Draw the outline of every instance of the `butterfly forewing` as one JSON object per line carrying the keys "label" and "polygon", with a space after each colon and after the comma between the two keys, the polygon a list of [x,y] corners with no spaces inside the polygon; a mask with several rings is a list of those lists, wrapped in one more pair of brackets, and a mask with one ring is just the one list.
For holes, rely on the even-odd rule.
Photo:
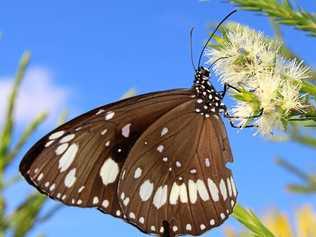
{"label": "butterfly forewing", "polygon": [[163,223],[168,223],[171,231],[178,235],[187,234],[198,235],[222,223],[232,211],[236,199],[237,193],[231,172],[225,165],[228,161],[232,161],[232,155],[221,119],[216,114],[206,118],[195,112],[195,102],[192,100],[179,105],[160,118],[149,127],[136,142],[123,166],[118,188],[118,194],[121,206],[129,221],[147,233],[161,233],[165,232]]}
{"label": "butterfly forewing", "polygon": [[34,186],[41,192],[68,205],[73,205],[83,207],[97,207],[104,212],[117,216],[123,216],[117,198],[117,186],[119,174],[131,148],[142,133],[155,121],[164,114],[178,105],[192,99],[190,90],[173,90],[148,94],[127,99],[95,109],[70,121],[51,132],[34,145],[24,157],[20,165],[20,171],[30,184]]}

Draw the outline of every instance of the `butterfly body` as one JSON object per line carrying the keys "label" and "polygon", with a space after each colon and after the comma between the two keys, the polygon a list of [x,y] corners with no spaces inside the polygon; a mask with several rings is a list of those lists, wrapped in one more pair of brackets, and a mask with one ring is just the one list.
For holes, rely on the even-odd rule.
{"label": "butterfly body", "polygon": [[168,231],[176,235],[190,234],[199,235],[223,223],[232,211],[236,201],[237,193],[231,172],[225,164],[233,161],[231,150],[223,123],[219,115],[227,110],[222,101],[222,94],[216,91],[209,81],[209,71],[200,66],[195,74],[195,79],[191,89],[180,89],[151,93],[130,98],[94,109],[62,125],[41,139],[27,152],[20,165],[20,171],[29,183],[45,194],[68,205],[83,207],[95,207],[104,212],[123,219],[146,233],[162,234]]}
{"label": "butterfly body", "polygon": [[207,118],[211,116],[211,115],[215,115],[226,111],[226,107],[222,101],[223,97],[221,93],[217,92],[214,87],[210,84],[209,79],[209,71],[203,67],[199,67],[195,75],[195,79],[194,81],[193,88],[196,98],[196,107],[195,111],[203,116]]}

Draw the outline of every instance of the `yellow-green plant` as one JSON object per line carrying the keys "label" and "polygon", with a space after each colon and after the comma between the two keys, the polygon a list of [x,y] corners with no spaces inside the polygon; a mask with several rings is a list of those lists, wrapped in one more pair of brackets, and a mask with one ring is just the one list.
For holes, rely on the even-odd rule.
{"label": "yellow-green plant", "polygon": [[36,129],[40,126],[47,117],[47,113],[39,113],[34,119],[19,136],[16,142],[14,142],[13,137],[15,126],[15,122],[14,111],[16,103],[16,100],[20,86],[24,77],[25,72],[30,60],[30,53],[26,52],[22,56],[12,89],[8,99],[6,114],[0,135],[0,237],[5,237],[10,231],[10,236],[17,237],[22,237],[24,236],[35,227],[35,224],[45,221],[57,211],[59,207],[54,207],[46,213],[41,213],[42,208],[46,202],[46,197],[36,192],[29,195],[18,205],[12,213],[8,213],[7,208],[7,204],[9,200],[5,200],[4,191],[21,180],[16,171],[16,176],[8,176],[7,170],[16,159],[21,150],[27,141],[32,135]]}
{"label": "yellow-green plant", "polygon": [[[261,224],[255,223],[245,223],[249,230],[238,232],[230,228],[225,228],[225,233],[227,237],[246,237],[259,236],[254,233],[260,232],[260,236],[292,237],[311,237],[316,236],[316,227],[315,229],[316,221],[316,214],[311,206],[303,206],[295,211],[293,214],[294,221],[290,221],[289,217],[277,210],[272,210],[263,218],[266,225],[272,232],[266,230],[265,227],[261,227]],[[244,213],[244,210],[241,214],[239,210],[235,212],[240,214],[237,216],[243,221],[249,219],[248,214],[252,219],[253,213]],[[257,231],[258,228],[267,232],[264,236],[262,231]],[[290,223],[294,222],[294,226]],[[247,216],[241,216],[245,214]],[[255,219],[257,223],[258,219]],[[270,234],[274,233],[274,235]]]}
{"label": "yellow-green plant", "polygon": [[[215,72],[219,77],[222,83],[227,83],[239,89],[230,91],[236,103],[231,112],[241,119],[237,120],[243,126],[254,123],[257,133],[274,140],[277,134],[282,134],[282,140],[292,140],[316,149],[316,139],[314,131],[316,124],[316,71],[311,66],[307,65],[296,55],[287,47],[279,26],[285,24],[308,33],[309,36],[316,37],[316,15],[308,12],[300,7],[294,7],[289,0],[229,0],[232,4],[245,10],[259,12],[269,17],[275,32],[275,38],[266,37],[262,32],[258,32],[246,26],[234,23],[229,23],[220,28],[220,35],[214,36],[215,42],[210,44],[206,54],[209,58],[208,63],[212,65]],[[316,236],[315,233],[301,231],[298,235],[283,234],[270,223],[266,228],[259,219],[250,211],[239,206],[236,206],[233,216],[246,227],[246,231],[239,233],[231,231],[226,235],[231,237],[268,236],[288,237],[295,236]],[[289,191],[303,194],[316,193],[316,175],[307,173],[284,159],[279,158],[276,163],[302,180],[304,184],[291,184],[287,186]],[[242,119],[247,116],[259,114],[262,110],[262,115],[256,119]],[[311,228],[316,225],[314,223],[305,228]],[[290,227],[285,232],[294,231]]]}

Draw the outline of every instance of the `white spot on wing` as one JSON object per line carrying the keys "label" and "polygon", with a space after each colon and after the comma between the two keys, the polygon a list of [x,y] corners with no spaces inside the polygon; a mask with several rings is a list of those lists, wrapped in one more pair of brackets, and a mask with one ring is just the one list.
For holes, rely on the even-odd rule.
{"label": "white spot on wing", "polygon": [[237,196],[237,192],[234,180],[231,176],[230,178],[231,180],[232,190],[235,197]]}
{"label": "white spot on wing", "polygon": [[102,179],[103,184],[106,185],[107,185],[114,182],[116,179],[119,173],[119,167],[117,163],[111,158],[108,158],[104,163],[101,168],[100,171],[100,175]]}
{"label": "white spot on wing", "polygon": [[113,118],[115,114],[113,111],[108,111],[105,117],[105,120],[109,120]]}
{"label": "white spot on wing", "polygon": [[207,201],[209,199],[209,195],[205,184],[204,181],[199,179],[196,183],[198,192],[200,196],[203,201]]}
{"label": "white spot on wing", "polygon": [[167,185],[163,185],[165,186],[160,186],[157,190],[154,196],[153,201],[154,206],[158,209],[164,205],[167,201]]}
{"label": "white spot on wing", "polygon": [[210,224],[211,226],[215,225],[215,220],[213,219],[210,220]]}
{"label": "white spot on wing", "polygon": [[190,172],[192,174],[196,174],[197,172],[197,170],[195,169],[191,169]]}
{"label": "white spot on wing", "polygon": [[139,167],[135,170],[134,174],[134,178],[137,179],[140,177],[142,173],[142,169]]}
{"label": "white spot on wing", "polygon": [[126,172],[126,170],[124,169],[121,176],[121,180],[124,180]]}
{"label": "white spot on wing", "polygon": [[109,201],[107,200],[103,200],[102,205],[105,209],[106,208],[109,206]]}
{"label": "white spot on wing", "polygon": [[64,153],[68,147],[69,144],[68,143],[64,143],[64,144],[59,145],[56,149],[55,151],[56,155],[60,155]]}
{"label": "white spot on wing", "polygon": [[104,110],[103,109],[99,109],[96,114],[97,115],[98,115],[104,112]]}
{"label": "white spot on wing", "polygon": [[168,133],[168,129],[169,128],[165,127],[161,130],[161,137],[167,134]]}
{"label": "white spot on wing", "polygon": [[205,161],[205,165],[206,167],[210,167],[210,162],[209,158],[206,158]]}
{"label": "white spot on wing", "polygon": [[99,203],[99,198],[95,196],[93,199],[93,203],[94,205]]}
{"label": "white spot on wing", "polygon": [[230,178],[227,178],[226,182],[227,180],[227,187],[229,196],[232,197],[232,188],[230,180]]}
{"label": "white spot on wing", "polygon": [[131,213],[130,211],[129,216],[131,219],[135,219],[135,215],[132,211]]}
{"label": "white spot on wing", "polygon": [[41,181],[44,175],[42,174],[44,173],[40,173],[38,177],[37,176],[37,181]]}
{"label": "white spot on wing", "polygon": [[106,147],[109,147],[110,145],[110,141],[107,141],[105,144]]}
{"label": "white spot on wing", "polygon": [[225,183],[223,179],[221,179],[219,186],[222,196],[223,196],[223,197],[224,202],[227,198],[227,191]]}
{"label": "white spot on wing", "polygon": [[163,145],[159,145],[157,148],[157,151],[161,153],[164,149],[164,146]]}
{"label": "white spot on wing", "polygon": [[215,183],[209,178],[208,179],[208,187],[211,194],[211,196],[214,202],[220,201],[219,200],[219,192],[217,187]]}
{"label": "white spot on wing", "polygon": [[178,201],[179,197],[182,203],[187,203],[188,201],[188,196],[187,189],[185,183],[183,183],[180,185],[178,185],[175,181],[172,186],[170,194],[169,201],[171,205],[176,205]]}
{"label": "white spot on wing", "polygon": [[187,224],[186,226],[186,230],[191,231],[192,229],[192,228],[191,224]]}
{"label": "white spot on wing", "polygon": [[101,135],[105,135],[107,133],[108,129],[105,129],[101,131]]}
{"label": "white spot on wing", "polygon": [[80,193],[84,190],[85,186],[81,186],[78,190],[78,193]]}
{"label": "white spot on wing", "polygon": [[56,139],[64,135],[65,131],[60,131],[56,132],[50,135],[49,138],[51,140]]}
{"label": "white spot on wing", "polygon": [[142,185],[140,187],[139,194],[142,201],[146,201],[151,197],[153,190],[153,183],[150,182],[150,180],[145,180],[147,181],[144,181]]}
{"label": "white spot on wing", "polygon": [[201,230],[203,230],[207,227],[203,224],[201,224],[200,227]]}
{"label": "white spot on wing", "polygon": [[67,135],[60,140],[59,142],[61,143],[65,143],[71,141],[74,137],[75,139],[75,134],[71,134]]}
{"label": "white spot on wing", "polygon": [[127,206],[129,203],[130,199],[127,197],[126,197],[123,202],[124,206]]}
{"label": "white spot on wing", "polygon": [[129,137],[130,133],[130,129],[131,123],[127,124],[122,128],[122,136],[126,137],[127,139]]}
{"label": "white spot on wing", "polygon": [[197,200],[197,187],[195,182],[191,180],[188,181],[188,185],[189,195],[190,201],[193,205]]}
{"label": "white spot on wing", "polygon": [[78,151],[78,145],[74,144],[72,144],[62,156],[59,161],[59,165],[58,167],[60,170],[60,172],[63,172],[68,169],[74,160],[75,157]]}
{"label": "white spot on wing", "polygon": [[73,169],[69,171],[65,178],[64,183],[67,188],[69,188],[73,186],[77,178],[76,177],[76,168],[73,168]]}
{"label": "white spot on wing", "polygon": [[144,224],[144,217],[140,217],[139,220],[140,223],[143,224]]}
{"label": "white spot on wing", "polygon": [[51,191],[55,190],[56,186],[56,184],[52,184],[49,189],[49,191]]}
{"label": "white spot on wing", "polygon": [[46,149],[48,147],[53,143],[54,143],[54,140],[51,140],[49,141],[45,144]]}

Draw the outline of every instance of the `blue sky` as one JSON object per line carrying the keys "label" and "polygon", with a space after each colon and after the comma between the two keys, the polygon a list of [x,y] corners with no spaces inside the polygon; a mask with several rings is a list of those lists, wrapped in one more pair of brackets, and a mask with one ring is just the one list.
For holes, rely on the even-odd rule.
{"label": "blue sky", "polygon": [[[36,90],[32,86],[24,88],[27,98],[36,102],[25,109],[21,109],[21,114],[35,115],[39,108],[51,108],[53,118],[64,108],[69,110],[71,117],[78,115],[94,107],[116,100],[131,87],[135,87],[139,93],[182,87],[190,87],[193,79],[192,69],[189,58],[189,29],[195,26],[194,41],[194,50],[196,59],[208,32],[208,26],[219,21],[233,8],[230,4],[217,0],[208,1],[150,1],[63,1],[59,0],[48,2],[31,0],[27,1],[10,0],[0,2],[0,30],[2,37],[0,44],[0,84],[9,81],[14,72],[18,59],[25,49],[32,51],[32,61],[27,83],[39,85],[35,93],[30,93]],[[288,158],[292,162],[314,171],[316,166],[311,160],[315,156],[312,150],[293,143],[273,143],[258,136],[252,136],[252,130],[239,131],[227,126],[236,163],[230,166],[234,172],[239,190],[239,201],[245,206],[252,208],[261,215],[268,208],[277,207],[290,214],[294,208],[306,202],[313,202],[312,197],[305,198],[285,192],[286,183],[298,181],[275,165],[274,158],[278,155]],[[94,210],[85,210],[73,208],[64,208],[48,223],[37,228],[30,236],[36,236],[43,231],[48,237],[59,236],[107,236],[115,234],[119,236],[143,236],[137,229],[109,216],[104,215]],[[281,27],[288,46],[308,63],[316,66],[313,41],[304,34],[289,27]],[[245,24],[269,35],[274,35],[267,18],[254,13],[240,11],[230,19]],[[8,195],[13,202],[20,200],[17,194],[21,189],[25,195],[33,190],[25,184],[21,184],[18,189],[11,190]],[[54,124],[52,119],[36,133],[33,142],[53,128]],[[316,7],[310,0],[298,1],[300,5],[311,11],[315,11]],[[219,231],[211,231],[204,236],[219,236]],[[37,78],[48,78],[44,82]]]}

